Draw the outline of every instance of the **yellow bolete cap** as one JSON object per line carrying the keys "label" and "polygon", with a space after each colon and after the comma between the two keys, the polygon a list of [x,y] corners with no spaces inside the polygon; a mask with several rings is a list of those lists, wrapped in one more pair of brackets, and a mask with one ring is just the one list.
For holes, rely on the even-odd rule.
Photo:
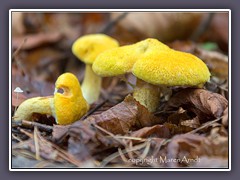
{"label": "yellow bolete cap", "polygon": [[[89,106],[85,99],[83,98],[81,89],[80,84],[76,76],[70,73],[65,73],[58,77],[58,78],[55,84],[56,89],[54,94],[54,98],[52,106],[53,114],[58,124],[64,125],[72,123],[77,120],[78,120],[88,111],[89,107]],[[63,91],[62,93],[58,92],[61,88]]]}
{"label": "yellow bolete cap", "polygon": [[132,71],[133,74],[140,79],[144,80],[144,81],[155,85],[178,86],[194,86],[202,84],[209,80],[210,76],[210,73],[205,63],[201,60],[195,56],[189,53],[182,52],[173,50],[170,50],[166,52],[160,52],[156,54],[150,54],[144,57],[139,59],[134,65]]}
{"label": "yellow bolete cap", "polygon": [[169,50],[170,48],[164,44],[157,40],[152,38],[147,39],[131,45],[127,45],[112,49],[106,51],[100,54],[96,59],[93,64],[93,71],[97,74],[104,77],[105,76],[113,76],[122,75],[126,73],[131,72],[132,69],[137,60],[149,54],[153,54],[157,52],[160,52]]}
{"label": "yellow bolete cap", "polygon": [[104,34],[88,34],[90,35],[86,35],[79,38],[73,43],[72,47],[72,51],[75,56],[82,61],[87,64],[92,64],[95,60],[98,55],[104,51],[113,48],[118,47],[119,45],[118,41],[117,41],[109,36],[108,36]]}
{"label": "yellow bolete cap", "polygon": [[134,44],[112,49],[104,52],[99,55],[93,64],[93,71],[97,74],[101,76],[114,76],[121,75],[126,73],[131,72],[138,78],[155,85],[178,86],[185,86],[183,85],[192,86],[199,85],[209,80],[210,76],[210,73],[205,63],[194,55],[188,53],[177,51],[171,49],[167,46],[156,39],[149,38]]}

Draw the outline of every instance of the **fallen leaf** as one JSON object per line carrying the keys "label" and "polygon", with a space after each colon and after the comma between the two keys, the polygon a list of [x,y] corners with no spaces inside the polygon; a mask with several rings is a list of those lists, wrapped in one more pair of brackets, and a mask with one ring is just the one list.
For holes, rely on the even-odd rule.
{"label": "fallen leaf", "polygon": [[227,107],[224,111],[222,119],[222,124],[226,127],[228,127],[228,123],[229,119],[228,114],[228,109]]}
{"label": "fallen leaf", "polygon": [[153,137],[160,138],[169,138],[171,134],[170,133],[169,129],[166,126],[162,125],[155,125],[151,127],[145,127],[131,133],[130,135],[131,137],[148,138],[155,138]]}
{"label": "fallen leaf", "polygon": [[212,74],[216,75],[216,76],[221,78],[228,79],[228,73],[229,75],[228,68],[228,56],[225,55],[219,52],[215,51],[211,51],[205,50],[201,48],[195,48],[194,53],[192,53],[201,59],[206,63],[210,70]]}
{"label": "fallen leaf", "polygon": [[24,21],[24,13],[22,12],[11,12],[12,28],[13,37],[15,35],[21,35],[25,32]]}
{"label": "fallen leaf", "polygon": [[125,134],[129,132],[130,131],[138,129],[143,127],[150,126],[161,123],[161,119],[160,119],[149,113],[147,109],[139,103],[131,96],[130,95],[125,98],[123,102],[120,103],[106,111],[102,112],[101,114],[95,115],[89,117],[84,121],[88,121],[92,123],[92,124],[96,124],[100,126],[106,130],[114,134]]}
{"label": "fallen leaf", "polygon": [[[222,139],[222,140],[215,142],[215,140],[210,137],[206,137],[195,134],[185,134],[181,135],[178,135],[174,136],[167,146],[167,158],[170,159],[184,159],[184,157],[187,159],[198,159],[198,161],[201,161],[200,157],[202,156],[227,158],[228,154],[228,141],[227,137],[218,137]],[[185,161],[181,163],[180,165],[178,161],[169,161],[168,164],[169,167],[190,166],[192,162],[190,160],[189,162]]]}
{"label": "fallen leaf", "polygon": [[13,49],[17,49],[23,42],[26,38],[26,42],[21,46],[21,50],[28,50],[33,49],[35,48],[43,45],[55,43],[61,40],[62,36],[62,33],[58,32],[50,32],[48,33],[42,33],[27,35],[16,37],[15,36],[12,40],[12,47]]}
{"label": "fallen leaf", "polygon": [[191,112],[195,114],[199,119],[200,123],[217,118],[222,117],[223,113],[228,106],[228,102],[222,95],[215,93],[202,89],[192,89],[188,88],[190,89],[185,89],[176,94],[172,97],[170,99],[167,104],[165,108],[165,110],[169,111],[181,107],[189,112]]}

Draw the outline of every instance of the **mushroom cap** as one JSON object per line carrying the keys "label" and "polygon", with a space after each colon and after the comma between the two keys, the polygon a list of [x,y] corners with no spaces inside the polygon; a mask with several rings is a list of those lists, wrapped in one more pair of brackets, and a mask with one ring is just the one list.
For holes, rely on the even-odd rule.
{"label": "mushroom cap", "polygon": [[[65,73],[58,77],[58,78],[55,84],[56,89],[54,95],[54,100],[52,106],[52,111],[57,123],[63,125],[72,123],[77,120],[78,120],[88,111],[89,107],[89,106],[84,98],[83,98],[81,89],[80,84],[76,76],[70,73]],[[60,90],[58,89],[62,89],[64,93],[57,92],[56,90]]]}
{"label": "mushroom cap", "polygon": [[100,76],[114,76],[121,75],[126,73],[131,72],[132,69],[136,61],[140,58],[147,55],[148,54],[153,54],[160,51],[160,52],[165,51],[170,49],[169,47],[157,40],[152,38],[147,39],[131,45],[127,45],[112,49],[108,50],[107,50],[99,55],[94,62],[92,67],[94,72]]}
{"label": "mushroom cap", "polygon": [[138,60],[134,65],[132,72],[135,76],[149,83],[157,85],[176,86],[194,86],[202,84],[209,80],[210,76],[210,73],[205,63],[201,60],[195,56],[189,53],[182,52],[173,50],[170,50],[166,52],[161,52],[157,54],[151,55],[146,56]]}
{"label": "mushroom cap", "polygon": [[108,49],[114,48],[119,46],[119,45],[118,41],[104,34],[88,34],[90,35],[86,35],[79,38],[73,43],[72,47],[72,51],[75,56],[82,61],[87,64],[92,64],[95,60],[98,55],[104,51]]}

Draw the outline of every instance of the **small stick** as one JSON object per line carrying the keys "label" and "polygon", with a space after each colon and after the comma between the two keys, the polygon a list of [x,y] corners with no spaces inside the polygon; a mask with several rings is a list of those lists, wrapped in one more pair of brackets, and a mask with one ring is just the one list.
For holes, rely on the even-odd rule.
{"label": "small stick", "polygon": [[125,12],[120,15],[115,19],[109,22],[99,33],[103,33],[107,34],[119,21],[125,18],[128,14],[128,12]]}
{"label": "small stick", "polygon": [[12,59],[14,59],[19,53],[25,43],[26,43],[27,39],[28,38],[24,38],[21,44],[20,45],[15,51],[12,56]]}
{"label": "small stick", "polygon": [[22,121],[22,126],[30,128],[37,127],[41,130],[49,132],[52,132],[53,128],[52,126],[47,125],[31,121],[23,120]]}
{"label": "small stick", "polygon": [[40,149],[38,135],[38,130],[36,126],[34,126],[34,138],[35,152],[36,152],[35,155],[36,160],[41,160],[40,155]]}
{"label": "small stick", "polygon": [[222,117],[220,117],[216,119],[212,121],[211,121],[208,123],[198,128],[187,133],[185,134],[190,134],[195,133],[200,130],[205,128],[210,125],[222,119]]}
{"label": "small stick", "polygon": [[91,124],[94,126],[98,129],[109,135],[114,139],[121,144],[125,146],[125,142],[124,144],[122,141],[115,137],[116,136],[112,133],[99,126],[96,124]]}
{"label": "small stick", "polygon": [[87,114],[86,114],[79,120],[82,121],[87,118],[87,117],[93,113],[98,109],[104,105],[108,100],[106,99],[103,101],[95,107],[89,111],[88,110]]}

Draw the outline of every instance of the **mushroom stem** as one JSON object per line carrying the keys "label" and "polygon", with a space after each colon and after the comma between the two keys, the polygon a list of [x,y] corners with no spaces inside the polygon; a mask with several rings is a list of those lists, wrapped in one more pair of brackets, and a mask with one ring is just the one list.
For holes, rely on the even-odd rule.
{"label": "mushroom stem", "polygon": [[92,104],[94,102],[98,100],[100,93],[102,78],[98,76],[93,72],[92,67],[92,66],[87,64],[86,66],[84,79],[82,85],[82,92],[84,97],[88,103],[88,104]]}
{"label": "mushroom stem", "polygon": [[53,98],[51,97],[34,97],[36,98],[32,98],[25,101],[20,105],[15,113],[13,118],[15,121],[24,120],[31,120],[31,118],[34,113],[43,114],[51,115],[52,114],[51,110],[51,106],[50,105],[53,100]]}
{"label": "mushroom stem", "polygon": [[146,107],[149,111],[150,112],[155,112],[158,106],[160,101],[161,89],[160,87],[143,81],[137,78],[136,87],[134,88],[133,97],[142,105]]}

